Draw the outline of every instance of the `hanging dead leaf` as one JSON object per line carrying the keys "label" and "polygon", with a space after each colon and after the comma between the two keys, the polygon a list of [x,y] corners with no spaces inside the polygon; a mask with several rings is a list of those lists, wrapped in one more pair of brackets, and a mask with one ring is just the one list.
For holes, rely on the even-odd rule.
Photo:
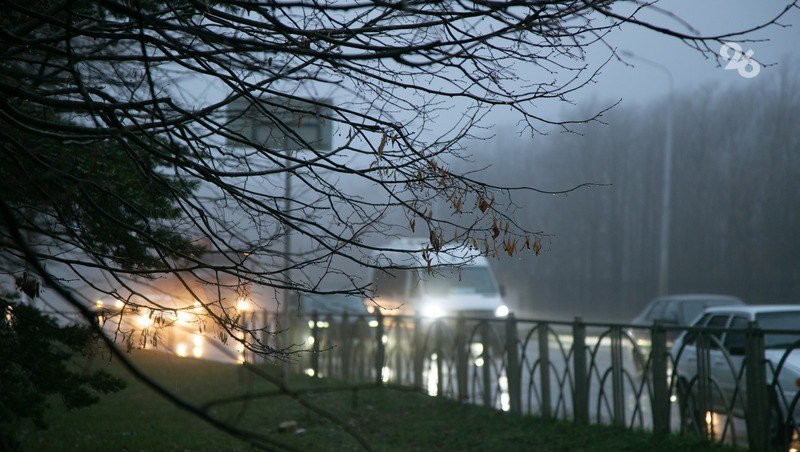
{"label": "hanging dead leaf", "polygon": [[478,206],[481,212],[484,213],[485,213],[489,206],[485,199],[482,197],[479,198]]}
{"label": "hanging dead leaf", "polygon": [[21,276],[15,278],[15,283],[16,287],[30,298],[33,299],[39,294],[40,290],[40,285],[39,281],[34,278],[29,276],[28,272],[24,272]]}
{"label": "hanging dead leaf", "polygon": [[304,116],[300,115],[298,117],[297,127],[300,128],[302,127],[302,121],[303,117]]}
{"label": "hanging dead leaf", "polygon": [[412,233],[415,232],[415,219],[411,219],[410,222],[410,229]]}
{"label": "hanging dead leaf", "polygon": [[535,240],[533,246],[533,250],[537,256],[538,256],[541,249],[541,245],[539,241],[537,240]]}
{"label": "hanging dead leaf", "polygon": [[383,151],[386,144],[387,136],[386,132],[385,131],[382,135],[377,151],[379,157],[381,157]]}
{"label": "hanging dead leaf", "polygon": [[435,252],[439,253],[441,246],[441,242],[435,230],[431,228],[430,233],[430,241],[431,245]]}
{"label": "hanging dead leaf", "polygon": [[504,243],[507,254],[508,253],[509,257],[513,257],[513,255],[516,250],[516,240],[512,240],[511,238],[508,238]]}

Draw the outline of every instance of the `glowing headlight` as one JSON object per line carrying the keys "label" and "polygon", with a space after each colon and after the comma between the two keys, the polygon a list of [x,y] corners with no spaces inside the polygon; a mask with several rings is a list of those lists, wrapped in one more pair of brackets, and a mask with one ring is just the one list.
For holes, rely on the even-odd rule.
{"label": "glowing headlight", "polygon": [[438,306],[434,305],[430,305],[423,308],[422,313],[423,317],[434,318],[438,318],[444,316],[445,314],[444,310]]}
{"label": "glowing headlight", "polygon": [[139,327],[143,329],[148,327],[152,325],[153,324],[153,320],[147,315],[146,314],[142,314],[136,318],[136,321]]}
{"label": "glowing headlight", "polygon": [[186,312],[182,311],[178,311],[177,314],[177,319],[176,321],[178,325],[184,326],[189,324],[190,318],[190,314]]}
{"label": "glowing headlight", "polygon": [[505,305],[500,305],[500,306],[496,308],[494,313],[496,317],[504,317],[508,316],[509,312],[509,308]]}

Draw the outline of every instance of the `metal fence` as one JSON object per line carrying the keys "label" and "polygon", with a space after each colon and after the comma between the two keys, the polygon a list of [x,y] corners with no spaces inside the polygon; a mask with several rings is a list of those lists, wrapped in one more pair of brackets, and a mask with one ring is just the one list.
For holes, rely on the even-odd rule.
{"label": "metal fence", "polygon": [[[754,450],[788,450],[796,447],[800,369],[793,366],[791,355],[800,356],[800,330],[783,331],[759,329],[753,321],[744,328],[649,326],[584,322],[579,318],[572,322],[517,319],[511,314],[506,319],[458,317],[431,319],[405,316],[312,314],[293,319],[288,330],[295,343],[305,343],[309,350],[298,363],[308,375],[335,378],[350,383],[392,383],[416,387],[430,394],[515,412],[585,423],[597,423],[652,430],[658,433],[679,432]],[[775,334],[791,340],[778,350],[766,350],[764,338]],[[676,347],[672,342],[682,333],[682,339]]]}

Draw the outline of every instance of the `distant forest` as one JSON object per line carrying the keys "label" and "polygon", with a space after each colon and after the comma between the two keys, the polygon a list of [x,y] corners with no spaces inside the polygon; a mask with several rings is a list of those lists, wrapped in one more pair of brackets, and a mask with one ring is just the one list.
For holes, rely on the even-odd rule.
{"label": "distant forest", "polygon": [[767,82],[756,79],[744,89],[710,86],[647,105],[620,104],[601,118],[607,125],[596,123],[577,129],[580,135],[560,132],[526,141],[506,137],[483,143],[477,157],[492,164],[483,177],[540,188],[558,189],[584,182],[607,183],[608,187],[583,189],[565,196],[531,195],[513,197],[521,208],[517,215],[522,223],[553,235],[545,241],[542,256],[495,260],[498,276],[508,292],[510,301],[521,315],[568,319],[578,315],[588,319],[629,321],[657,293],[658,251],[666,109],[671,101],[675,112],[669,280],[669,293],[717,293],[737,295],[749,303],[800,303],[800,78],[797,67],[776,69]]}

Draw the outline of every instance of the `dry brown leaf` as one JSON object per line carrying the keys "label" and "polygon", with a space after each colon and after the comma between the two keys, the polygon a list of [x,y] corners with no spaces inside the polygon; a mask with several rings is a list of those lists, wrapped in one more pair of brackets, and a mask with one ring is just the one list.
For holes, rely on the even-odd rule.
{"label": "dry brown leaf", "polygon": [[479,200],[478,206],[482,213],[485,213],[489,206],[488,205],[488,204],[483,197],[480,197]]}
{"label": "dry brown leaf", "polygon": [[386,144],[387,136],[386,132],[384,132],[378,147],[377,152],[379,157],[382,156],[382,153]]}

